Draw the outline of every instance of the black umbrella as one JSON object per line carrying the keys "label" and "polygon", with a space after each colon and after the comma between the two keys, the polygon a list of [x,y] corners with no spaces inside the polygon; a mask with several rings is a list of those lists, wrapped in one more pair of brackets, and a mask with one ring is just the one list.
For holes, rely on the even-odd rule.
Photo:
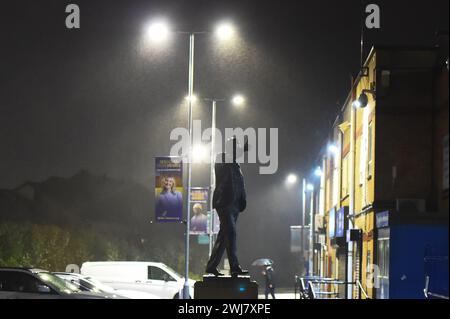
{"label": "black umbrella", "polygon": [[256,260],[252,263],[252,266],[268,266],[273,265],[273,261],[271,259],[265,258],[261,258]]}

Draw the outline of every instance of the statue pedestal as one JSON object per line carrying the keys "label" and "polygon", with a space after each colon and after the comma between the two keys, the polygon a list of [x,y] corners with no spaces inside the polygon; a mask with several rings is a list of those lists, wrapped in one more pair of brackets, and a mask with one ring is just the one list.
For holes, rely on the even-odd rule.
{"label": "statue pedestal", "polygon": [[227,276],[222,276],[216,277],[212,275],[204,275],[202,281],[197,281],[194,286],[194,299],[258,299],[258,285],[255,281],[251,281],[249,276],[239,276],[235,277]]}

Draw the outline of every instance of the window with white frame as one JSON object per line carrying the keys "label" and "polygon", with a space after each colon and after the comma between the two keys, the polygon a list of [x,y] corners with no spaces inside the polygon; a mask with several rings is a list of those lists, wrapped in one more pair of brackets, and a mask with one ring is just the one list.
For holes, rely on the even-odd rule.
{"label": "window with white frame", "polygon": [[371,178],[372,176],[373,162],[372,158],[373,148],[373,127],[372,122],[370,122],[368,127],[368,131],[367,150],[367,178]]}
{"label": "window with white frame", "polygon": [[347,197],[345,196],[349,195],[349,189],[350,179],[349,174],[350,170],[349,165],[349,154],[351,153],[348,153],[343,157],[342,162],[342,198]]}
{"label": "window with white frame", "polygon": [[340,200],[339,197],[339,189],[340,185],[339,180],[339,165],[338,160],[339,162],[338,156],[334,156],[332,160],[333,160],[333,172],[332,195],[332,206],[336,206]]}
{"label": "window with white frame", "polygon": [[364,132],[364,128],[363,131],[362,135],[360,139],[360,143],[359,160],[359,184],[361,188],[364,184],[365,180],[366,158],[366,140]]}

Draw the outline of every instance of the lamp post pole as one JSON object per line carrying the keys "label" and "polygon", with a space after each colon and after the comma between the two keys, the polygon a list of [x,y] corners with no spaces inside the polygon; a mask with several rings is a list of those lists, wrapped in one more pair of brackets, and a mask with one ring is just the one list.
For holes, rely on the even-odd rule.
{"label": "lamp post pole", "polygon": [[[189,264],[190,242],[190,236],[189,232],[190,228],[190,206],[191,202],[190,198],[191,190],[191,165],[192,159],[193,137],[192,131],[193,129],[193,120],[192,111],[193,97],[194,75],[194,50],[195,34],[205,34],[204,30],[199,32],[189,32],[189,58],[188,93],[188,119],[189,141],[190,139],[187,169],[188,173],[187,180],[187,207],[185,243],[185,279],[183,291],[183,299],[189,299]],[[225,31],[229,34],[233,30],[226,26],[227,27],[221,31]],[[182,34],[186,32],[178,32]]]}
{"label": "lamp post pole", "polygon": [[309,260],[309,276],[313,276],[313,271],[314,245],[314,241],[313,243],[314,237],[314,191],[311,191],[310,210],[310,218],[309,225],[310,229],[309,236],[309,256],[308,254]]}
{"label": "lamp post pole", "polygon": [[189,144],[189,149],[187,167],[188,174],[187,179],[187,211],[186,222],[185,245],[185,279],[183,291],[183,299],[189,299],[189,269],[190,233],[189,235],[190,227],[190,205],[191,183],[191,171],[192,149],[193,142],[192,125],[193,121],[192,112],[193,94],[194,72],[194,33],[191,33],[189,37],[189,58],[188,93],[189,100],[188,103],[188,126],[190,143]]}
{"label": "lamp post pole", "polygon": [[216,106],[217,100],[212,99],[212,113],[211,130],[212,128],[211,137],[211,145],[210,152],[211,150],[210,159],[210,202],[209,200],[210,208],[210,218],[209,241],[209,257],[212,254],[214,230],[214,218],[213,199],[213,195],[215,187],[215,176],[214,165],[215,157],[214,159],[215,149],[215,140],[216,118]]}
{"label": "lamp post pole", "polygon": [[306,275],[308,274],[304,268],[305,266],[305,253],[306,249],[305,236],[305,228],[306,224],[305,220],[306,216],[306,180],[307,179],[303,178],[302,189],[302,226],[301,230],[302,244],[302,266]]}

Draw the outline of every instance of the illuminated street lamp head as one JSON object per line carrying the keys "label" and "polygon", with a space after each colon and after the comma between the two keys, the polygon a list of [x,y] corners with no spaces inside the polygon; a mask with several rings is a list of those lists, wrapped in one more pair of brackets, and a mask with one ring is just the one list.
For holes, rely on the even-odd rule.
{"label": "illuminated street lamp head", "polygon": [[314,191],[314,187],[313,184],[309,183],[306,185],[306,190],[310,192]]}
{"label": "illuminated street lamp head", "polygon": [[216,32],[217,35],[220,40],[228,40],[232,39],[235,33],[235,30],[233,26],[229,23],[223,23],[219,25],[218,26]]}
{"label": "illuminated street lamp head", "polygon": [[359,100],[358,99],[354,101],[353,100],[352,106],[355,108],[360,108],[361,106],[361,104]]}
{"label": "illuminated street lamp head", "polygon": [[287,177],[286,182],[291,185],[296,183],[297,181],[297,176],[294,174],[289,174]]}
{"label": "illuminated street lamp head", "polygon": [[318,177],[321,177],[323,174],[323,172],[320,166],[316,168],[314,172],[314,175]]}
{"label": "illuminated street lamp head", "polygon": [[189,95],[185,97],[185,99],[188,103],[190,101],[194,104],[197,100],[197,99],[196,95],[189,96]]}
{"label": "illuminated street lamp head", "polygon": [[232,101],[233,105],[238,106],[243,106],[245,103],[245,98],[241,95],[237,94],[239,95],[235,95],[232,99]]}
{"label": "illuminated street lamp head", "polygon": [[356,100],[352,103],[353,107],[358,108],[365,108],[368,104],[369,101],[368,98],[367,94],[363,92],[364,93],[361,93],[357,100]]}
{"label": "illuminated street lamp head", "polygon": [[149,39],[155,42],[162,42],[166,40],[169,36],[170,31],[168,26],[166,22],[159,20],[161,21],[156,21],[148,25],[146,29],[146,34]]}
{"label": "illuminated street lamp head", "polygon": [[196,144],[198,145],[194,145],[192,149],[192,159],[194,163],[202,163],[207,157],[208,153],[205,146],[201,144]]}
{"label": "illuminated street lamp head", "polygon": [[339,150],[338,151],[338,147],[336,145],[332,144],[331,143],[328,147],[328,152],[333,155],[337,155]]}

